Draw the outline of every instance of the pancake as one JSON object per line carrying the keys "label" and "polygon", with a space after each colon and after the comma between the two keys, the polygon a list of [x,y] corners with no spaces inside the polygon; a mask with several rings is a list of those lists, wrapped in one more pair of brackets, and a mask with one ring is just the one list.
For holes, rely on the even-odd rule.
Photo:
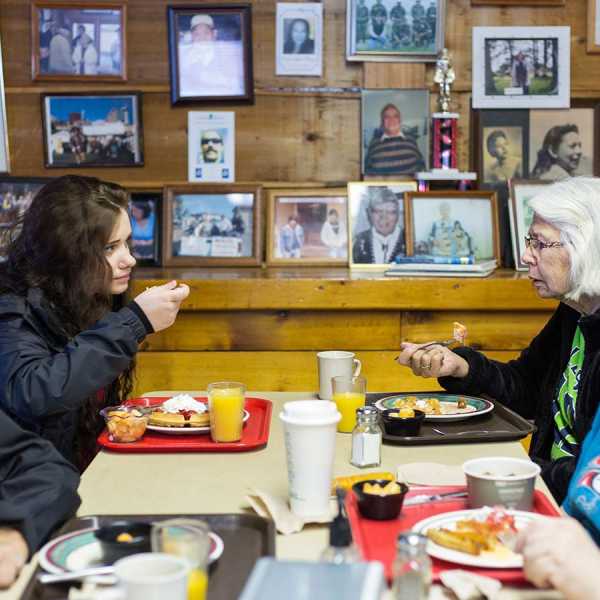
{"label": "pancake", "polygon": [[177,414],[167,413],[160,411],[153,411],[150,416],[150,424],[159,426],[168,427],[183,427],[187,424],[183,414]]}
{"label": "pancake", "polygon": [[189,425],[192,427],[204,427],[209,425],[210,420],[208,411],[202,413],[194,413],[190,415],[189,420]]}

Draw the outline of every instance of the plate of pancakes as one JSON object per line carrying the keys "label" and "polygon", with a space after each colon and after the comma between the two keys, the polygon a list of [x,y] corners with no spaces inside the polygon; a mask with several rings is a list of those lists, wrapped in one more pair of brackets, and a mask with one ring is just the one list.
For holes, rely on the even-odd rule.
{"label": "plate of pancakes", "polygon": [[[179,413],[172,413],[164,412],[157,408],[150,413],[150,419],[146,429],[154,432],[163,433],[174,435],[189,435],[201,433],[208,433],[210,430],[210,417],[208,411],[202,412],[183,411]],[[244,410],[243,422],[246,422],[250,416],[248,411]]]}

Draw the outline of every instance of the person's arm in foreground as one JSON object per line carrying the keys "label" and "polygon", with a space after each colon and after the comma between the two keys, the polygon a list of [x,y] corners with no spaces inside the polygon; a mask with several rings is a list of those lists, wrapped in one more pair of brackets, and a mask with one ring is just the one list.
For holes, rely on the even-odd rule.
{"label": "person's arm in foreground", "polygon": [[597,581],[600,570],[600,550],[581,524],[572,518],[545,518],[539,520],[535,520],[524,530],[520,532],[517,544],[517,551],[523,553],[525,577],[536,586],[543,588],[551,587],[561,592],[567,600],[600,600],[600,586]]}
{"label": "person's arm in foreground", "polygon": [[76,469],[60,455],[50,443],[18,427],[4,412],[0,411],[0,515],[0,587],[6,587],[12,583],[30,554],[34,553],[54,529],[75,512],[80,503],[77,488],[79,484],[79,475]]}

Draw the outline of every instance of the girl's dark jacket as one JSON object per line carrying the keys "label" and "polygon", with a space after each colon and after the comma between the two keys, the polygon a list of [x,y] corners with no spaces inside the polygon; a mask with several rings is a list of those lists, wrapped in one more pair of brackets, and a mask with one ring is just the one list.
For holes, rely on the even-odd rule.
{"label": "girl's dark jacket", "polygon": [[76,462],[74,446],[80,408],[85,400],[113,383],[130,364],[138,349],[138,343],[152,330],[147,319],[139,307],[133,302],[116,312],[110,312],[89,329],[68,340],[62,333],[55,313],[39,289],[30,289],[26,297],[13,294],[0,295],[0,407],[23,427],[50,441],[70,462]]}
{"label": "girl's dark jacket", "polygon": [[562,502],[566,494],[569,482],[575,468],[577,457],[550,461],[550,455],[554,433],[554,421],[551,406],[563,372],[568,363],[575,330],[578,322],[585,340],[585,352],[581,378],[576,402],[575,435],[580,444],[590,428],[600,400],[600,313],[585,316],[561,302],[554,314],[543,329],[517,359],[504,363],[487,359],[484,355],[469,348],[460,348],[454,351],[469,363],[469,373],[465,379],[446,377],[439,378],[440,385],[452,393],[478,395],[485,394],[507,406],[525,418],[536,421],[537,431],[533,436],[530,451],[531,458],[541,466],[544,480],[557,501]]}

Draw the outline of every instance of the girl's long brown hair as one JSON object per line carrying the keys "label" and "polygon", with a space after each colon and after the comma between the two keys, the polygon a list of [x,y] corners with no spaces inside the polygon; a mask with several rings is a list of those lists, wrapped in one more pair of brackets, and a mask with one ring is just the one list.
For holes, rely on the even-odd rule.
{"label": "girl's long brown hair", "polygon": [[[54,321],[58,330],[69,340],[92,325],[111,310],[118,310],[127,302],[126,293],[115,297],[110,292],[112,271],[106,259],[104,250],[121,210],[128,209],[128,194],[120,186],[91,177],[69,175],[57,178],[45,185],[37,194],[30,207],[10,234],[6,262],[0,265],[0,293],[12,293],[25,296],[30,288],[40,288],[52,308]],[[76,439],[76,454],[81,467],[85,467],[95,447],[95,441],[103,423],[98,414],[100,400],[94,395],[84,402],[80,411],[78,433]],[[134,362],[105,392],[102,404],[117,403],[124,400],[133,387]]]}

